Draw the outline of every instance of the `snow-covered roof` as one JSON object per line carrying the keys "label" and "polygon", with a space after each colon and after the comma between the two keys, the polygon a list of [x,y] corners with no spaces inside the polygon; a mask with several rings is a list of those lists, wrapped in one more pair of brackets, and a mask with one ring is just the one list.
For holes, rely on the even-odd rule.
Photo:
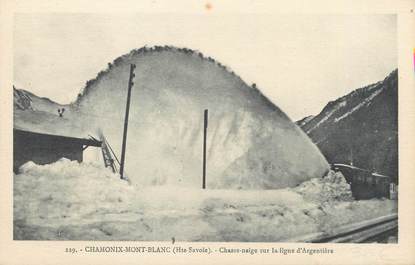
{"label": "snow-covered roof", "polygon": [[89,132],[82,128],[75,120],[65,117],[60,117],[56,113],[56,115],[46,112],[42,111],[22,110],[18,110],[14,109],[14,122],[13,127],[15,129],[37,133],[52,135],[58,135],[68,137],[78,138],[83,139],[89,139]]}
{"label": "snow-covered roof", "polygon": [[333,164],[333,166],[338,167],[348,168],[351,169],[355,170],[362,171],[369,173],[373,176],[378,177],[386,178],[390,178],[389,176],[383,175],[378,173],[372,172],[366,169],[364,169],[350,165],[344,164],[340,164],[335,163],[337,164]]}
{"label": "snow-covered roof", "polygon": [[350,168],[352,169],[365,170],[351,165],[346,164],[336,163],[337,164],[333,164],[333,166],[337,166]]}
{"label": "snow-covered roof", "polygon": [[378,177],[388,178],[390,177],[377,173],[372,173],[372,175]]}

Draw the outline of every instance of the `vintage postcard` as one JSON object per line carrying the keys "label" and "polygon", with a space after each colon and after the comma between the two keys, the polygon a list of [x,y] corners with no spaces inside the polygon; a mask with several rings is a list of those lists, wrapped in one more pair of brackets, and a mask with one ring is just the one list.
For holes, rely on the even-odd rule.
{"label": "vintage postcard", "polygon": [[43,1],[31,4],[3,0],[0,54],[2,58],[2,143],[2,231],[0,264],[111,264],[116,263],[261,264],[415,264],[414,244],[413,167],[415,36],[414,1],[380,2],[358,5],[322,2],[308,9],[285,3],[238,1],[225,4],[218,1],[178,1],[177,6],[170,2],[145,1],[131,4],[131,8],[111,2],[100,8],[66,3],[54,5]]}

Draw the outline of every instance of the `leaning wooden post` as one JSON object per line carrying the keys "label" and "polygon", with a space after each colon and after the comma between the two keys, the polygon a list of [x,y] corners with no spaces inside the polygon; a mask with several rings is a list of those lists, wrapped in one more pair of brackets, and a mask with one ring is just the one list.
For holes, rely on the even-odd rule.
{"label": "leaning wooden post", "polygon": [[206,189],[206,142],[207,136],[208,118],[208,111],[206,108],[204,111],[204,131],[203,148],[203,176],[202,185],[202,189]]}
{"label": "leaning wooden post", "polygon": [[128,121],[130,104],[131,92],[132,87],[134,84],[133,80],[135,75],[134,72],[135,66],[136,68],[135,64],[131,64],[130,67],[130,74],[128,86],[128,90],[126,106],[123,135],[122,150],[121,156],[120,171],[120,175],[121,179],[124,179],[124,171],[125,161],[126,143],[127,137]]}

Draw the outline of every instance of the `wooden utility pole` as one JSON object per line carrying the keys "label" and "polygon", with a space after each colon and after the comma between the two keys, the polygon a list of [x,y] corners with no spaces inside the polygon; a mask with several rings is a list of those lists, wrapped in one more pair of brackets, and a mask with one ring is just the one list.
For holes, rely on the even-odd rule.
{"label": "wooden utility pole", "polygon": [[204,131],[203,148],[203,174],[202,185],[202,189],[206,189],[206,142],[207,136],[208,118],[208,111],[206,108],[204,111]]}
{"label": "wooden utility pole", "polygon": [[134,71],[136,67],[136,65],[131,63],[130,68],[130,74],[128,86],[128,90],[126,106],[123,136],[122,149],[121,158],[120,169],[120,173],[121,179],[124,179],[124,171],[125,161],[126,143],[127,137],[128,121],[130,104],[131,92],[132,87],[134,84],[133,80],[135,76]]}

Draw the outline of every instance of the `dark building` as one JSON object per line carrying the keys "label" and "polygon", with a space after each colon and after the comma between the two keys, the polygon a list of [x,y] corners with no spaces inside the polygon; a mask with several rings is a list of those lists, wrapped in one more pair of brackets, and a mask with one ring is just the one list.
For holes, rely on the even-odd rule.
{"label": "dark building", "polygon": [[52,163],[62,158],[65,158],[82,162],[83,158],[83,151],[89,146],[101,147],[101,142],[95,139],[88,139],[46,134],[14,129],[13,131],[14,135],[13,146],[14,150],[13,159],[13,169],[16,174],[20,166],[29,161],[32,161],[37,164],[47,164]]}
{"label": "dark building", "polygon": [[340,171],[344,176],[346,180],[351,186],[352,195],[359,200],[364,199],[379,198],[383,197],[388,198],[394,197],[395,189],[397,183],[394,182],[394,178],[376,173],[350,165],[344,164],[333,164],[332,169],[336,171]]}

